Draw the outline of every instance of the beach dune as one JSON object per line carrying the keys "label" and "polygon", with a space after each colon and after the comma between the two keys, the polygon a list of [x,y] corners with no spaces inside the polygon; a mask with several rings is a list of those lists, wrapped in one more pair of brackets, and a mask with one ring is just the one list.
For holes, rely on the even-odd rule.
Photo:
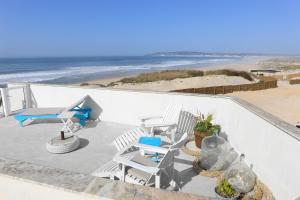
{"label": "beach dune", "polygon": [[[116,83],[118,84],[110,87],[111,88],[123,89],[138,90],[163,91],[168,91],[181,89],[192,88],[196,88],[213,86],[226,85],[234,85],[251,83],[251,81],[249,81],[241,77],[235,76],[230,77],[228,76],[220,75],[216,75],[214,76],[206,76],[198,77],[184,78],[180,78],[172,80],[165,80],[152,82],[142,83]],[[103,80],[105,81],[98,80],[100,81],[95,81],[89,82],[89,86],[97,86],[97,84],[107,84],[110,80]],[[112,80],[116,80],[117,79],[112,79]]]}

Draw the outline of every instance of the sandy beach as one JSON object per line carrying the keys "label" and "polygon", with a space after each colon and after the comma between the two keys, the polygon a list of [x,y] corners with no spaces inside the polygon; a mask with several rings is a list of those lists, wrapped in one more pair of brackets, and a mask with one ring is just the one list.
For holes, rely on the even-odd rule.
{"label": "sandy beach", "polygon": [[215,75],[217,76],[212,76],[196,77],[188,78],[176,79],[168,81],[159,81],[146,83],[134,84],[130,83],[126,84],[120,84],[110,87],[111,88],[124,89],[139,90],[160,91],[166,91],[182,89],[191,88],[196,88],[213,86],[226,85],[231,85],[244,84],[251,83],[251,81],[249,81],[241,77],[231,77],[219,75]]}
{"label": "sandy beach", "polygon": [[226,95],[237,97],[249,102],[268,112],[281,119],[293,125],[300,121],[300,108],[299,104],[300,100],[300,85],[291,85],[286,81],[278,81],[278,88],[269,89],[265,90],[255,91],[237,92],[228,94]]}
{"label": "sandy beach", "polygon": [[[236,92],[225,95],[234,96],[243,99],[253,104],[287,122],[294,125],[300,120],[300,107],[297,102],[300,102],[300,85],[290,85],[288,79],[300,77],[300,71],[298,68],[292,69],[287,68],[286,70],[282,70],[274,74],[265,74],[268,76],[270,75],[278,79],[278,88],[256,91]],[[165,80],[143,83],[121,83],[117,82],[124,77],[116,77],[97,80],[86,82],[89,84],[83,87],[102,87],[112,82],[116,82],[118,83],[109,87],[110,88],[137,90],[166,91],[181,89],[226,85],[234,85],[252,83],[258,80],[250,81],[241,77],[235,76],[212,75],[208,76],[185,78],[179,78],[172,80]],[[252,69],[265,69],[266,67],[264,61],[271,58],[266,57],[262,59],[263,58],[256,58],[246,59],[240,62],[227,64],[202,67],[201,70],[229,69],[249,71]],[[269,65],[273,66],[273,62]],[[277,69],[281,69],[279,66]]]}
{"label": "sandy beach", "polygon": [[[181,89],[195,87],[204,87],[222,85],[226,85],[245,84],[250,82],[239,77],[215,76],[208,76],[206,77],[189,78],[181,79],[177,79],[169,81],[163,81],[139,84],[140,85],[134,84],[119,84],[111,88],[126,89],[149,90],[163,91],[167,91],[175,89]],[[247,57],[237,62],[233,62],[224,64],[217,64],[206,66],[199,68],[195,66],[190,67],[190,69],[206,71],[208,70],[227,69],[240,70],[245,71],[249,71],[252,69],[260,69],[261,67],[259,63],[264,60],[271,58],[269,57],[260,57],[254,56],[252,57]],[[117,76],[109,78],[102,78],[90,81],[85,82],[90,87],[95,87],[103,85],[107,85],[112,82],[115,82],[127,77],[135,76],[134,74],[130,76]],[[83,83],[79,83],[75,85],[79,85]]]}

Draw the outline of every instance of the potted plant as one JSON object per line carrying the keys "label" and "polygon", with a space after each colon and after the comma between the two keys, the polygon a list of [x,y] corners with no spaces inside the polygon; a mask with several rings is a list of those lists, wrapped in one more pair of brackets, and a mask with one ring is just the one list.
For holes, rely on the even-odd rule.
{"label": "potted plant", "polygon": [[201,148],[201,145],[203,138],[211,135],[215,133],[219,133],[220,129],[221,129],[220,125],[215,124],[214,126],[212,123],[212,118],[213,120],[212,114],[208,114],[206,117],[202,114],[201,116],[201,114],[197,117],[197,121],[195,127],[194,126],[195,143],[198,148]]}
{"label": "potted plant", "polygon": [[215,188],[215,190],[216,196],[218,200],[234,200],[238,198],[240,194],[232,188],[226,179],[222,179]]}

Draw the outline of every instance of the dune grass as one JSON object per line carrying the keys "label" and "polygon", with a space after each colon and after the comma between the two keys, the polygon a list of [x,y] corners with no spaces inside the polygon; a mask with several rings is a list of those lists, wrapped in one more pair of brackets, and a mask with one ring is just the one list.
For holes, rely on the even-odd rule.
{"label": "dune grass", "polygon": [[[197,77],[213,75],[237,76],[238,76],[242,77],[250,81],[254,80],[252,75],[248,72],[244,71],[240,71],[225,69],[221,69],[223,70],[211,70],[203,72],[204,71],[196,70],[168,70],[157,72],[143,73],[133,77],[122,78],[121,80],[114,82],[112,82],[106,85],[107,86],[100,84],[97,86],[104,87],[111,87],[119,84],[120,83],[129,83],[134,84],[151,82],[160,81],[166,81],[173,80],[179,78],[186,78]],[[82,83],[81,86],[87,86],[90,84],[86,83]]]}
{"label": "dune grass", "polygon": [[252,75],[248,72],[244,71],[239,71],[226,69],[223,69],[219,70],[211,70],[203,72],[204,71],[196,70],[167,70],[158,72],[144,73],[141,74],[134,77],[132,77],[124,78],[116,82],[111,83],[107,85],[110,86],[116,85],[116,83],[143,83],[159,81],[166,80],[173,80],[177,78],[185,78],[196,77],[212,75],[216,75],[235,76],[239,76],[244,78],[250,81],[254,80]]}
{"label": "dune grass", "polygon": [[101,87],[107,87],[107,86],[103,84],[99,84],[95,83],[97,84],[92,84],[84,82],[85,83],[81,83],[80,86],[84,87],[85,86],[95,85]]}
{"label": "dune grass", "polygon": [[88,86],[90,84],[85,82],[83,83],[81,83],[80,86]]}
{"label": "dune grass", "polygon": [[158,81],[167,80],[173,80],[177,78],[186,78],[202,76],[204,75],[203,71],[197,70],[166,70],[164,71],[147,73],[143,73],[134,77],[123,78],[117,82],[124,83],[142,83]]}
{"label": "dune grass", "polygon": [[253,81],[253,77],[251,76],[254,76],[249,73],[250,72],[242,71],[233,70],[225,69],[222,69],[218,70],[213,70],[205,71],[205,75],[217,75],[234,76],[238,76],[242,77],[247,80],[252,81]]}
{"label": "dune grass", "polygon": [[300,57],[287,57],[283,58],[276,58],[262,61],[260,64],[262,67],[267,68],[274,68],[285,71],[290,70],[299,70],[300,68]]}

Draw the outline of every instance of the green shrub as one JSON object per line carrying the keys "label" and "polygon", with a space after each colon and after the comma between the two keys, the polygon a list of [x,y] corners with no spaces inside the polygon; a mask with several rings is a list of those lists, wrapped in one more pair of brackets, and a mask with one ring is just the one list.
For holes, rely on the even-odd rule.
{"label": "green shrub", "polygon": [[240,76],[250,81],[253,81],[251,74],[245,71],[238,71],[226,69],[222,70],[212,70],[204,72],[199,70],[168,70],[156,72],[144,73],[137,75],[138,76],[124,78],[116,82],[111,82],[113,83],[106,85],[108,86],[112,86],[117,84],[117,82],[122,83],[133,83],[131,84],[139,83],[143,83],[159,81],[165,80],[166,81],[173,80],[178,78],[182,78],[199,77],[206,75],[217,75],[236,76]]}
{"label": "green shrub", "polygon": [[80,86],[88,86],[90,84],[88,83],[81,83]]}
{"label": "green shrub", "polygon": [[117,82],[126,83],[142,83],[158,81],[165,80],[173,80],[177,78],[185,78],[194,77],[203,76],[203,71],[195,70],[166,70],[164,71],[147,73],[143,73],[134,77],[132,77],[124,78]]}
{"label": "green shrub", "polygon": [[204,74],[204,72],[203,71],[195,70],[190,70],[186,72],[192,77],[197,77],[205,75]]}
{"label": "green shrub", "polygon": [[94,84],[100,87],[106,87],[106,85],[102,84]]}
{"label": "green shrub", "polygon": [[107,83],[106,87],[112,87],[118,85],[118,83],[114,82],[112,82],[108,84]]}
{"label": "green shrub", "polygon": [[226,179],[222,179],[224,180],[221,180],[218,184],[216,188],[216,192],[221,196],[227,198],[233,197],[233,196],[237,194],[237,193],[230,185]]}

